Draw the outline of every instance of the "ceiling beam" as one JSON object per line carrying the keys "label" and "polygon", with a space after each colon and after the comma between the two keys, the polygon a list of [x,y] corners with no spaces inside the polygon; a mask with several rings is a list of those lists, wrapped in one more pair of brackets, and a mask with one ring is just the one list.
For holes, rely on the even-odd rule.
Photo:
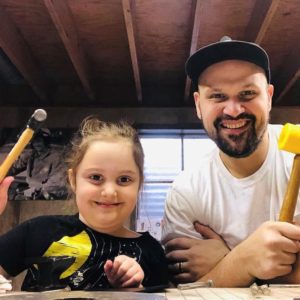
{"label": "ceiling beam", "polygon": [[69,56],[78,75],[82,85],[86,93],[91,100],[95,100],[95,94],[92,88],[91,82],[89,78],[88,65],[76,27],[73,16],[67,3],[67,1],[55,0],[44,0],[45,6],[46,6],[54,24],[66,49]]}
{"label": "ceiling beam", "polygon": [[[194,17],[192,35],[190,49],[190,55],[194,53],[197,49],[198,45],[198,41],[200,29],[200,20],[201,4],[201,0],[196,0],[196,7]],[[189,99],[191,88],[191,81],[189,77],[186,77],[186,80],[184,94],[184,102],[186,102],[187,103]]]}
{"label": "ceiling beam", "polygon": [[281,0],[272,0],[272,1],[269,6],[265,17],[255,40],[255,43],[260,44],[261,44],[262,41],[265,35],[268,28],[269,28],[273,18],[278,8],[279,2]]}
{"label": "ceiling beam", "polygon": [[137,98],[139,102],[142,102],[142,91],[140,74],[140,70],[138,61],[137,46],[135,39],[136,34],[134,19],[135,21],[134,5],[134,1],[132,0],[122,0],[122,4],[127,33],[132,64],[133,72],[135,83],[136,88]]}
{"label": "ceiling beam", "polygon": [[259,45],[263,39],[275,13],[278,8],[279,0],[257,0],[253,9],[250,20],[246,29],[245,35],[247,39],[251,41],[255,41]]}
{"label": "ceiling beam", "polygon": [[40,99],[44,103],[46,103],[48,97],[47,96],[48,93],[47,88],[48,85],[41,69],[38,65],[33,56],[31,50],[24,39],[19,30],[13,22],[2,8],[0,8],[0,46],[10,60],[15,66],[28,83],[34,92]]}
{"label": "ceiling beam", "polygon": [[275,104],[281,103],[285,96],[288,92],[294,85],[300,77],[300,69],[298,69],[298,71],[294,74],[285,87],[281,92],[280,94],[274,102],[274,104]]}

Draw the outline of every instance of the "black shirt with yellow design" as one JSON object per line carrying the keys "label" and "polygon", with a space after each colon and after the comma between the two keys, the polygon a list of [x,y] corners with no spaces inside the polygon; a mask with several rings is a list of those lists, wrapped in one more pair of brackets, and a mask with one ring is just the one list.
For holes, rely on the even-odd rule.
{"label": "black shirt with yellow design", "polygon": [[39,258],[65,256],[70,256],[74,258],[67,268],[58,268],[59,272],[59,280],[62,284],[67,285],[74,290],[93,290],[110,288],[111,287],[105,275],[103,267],[107,259],[113,259],[119,255],[126,255],[135,258],[142,268],[145,274],[143,282],[143,286],[152,286],[166,284],[168,283],[167,269],[167,264],[163,250],[159,242],[152,237],[148,232],[142,233],[140,237],[132,238],[120,238],[97,232],[88,227],[80,221],[77,214],[70,216],[43,216],[31,219],[19,225],[4,235],[0,237],[0,264],[9,275],[15,276],[27,269],[27,273],[22,286],[22,290],[35,290],[36,286],[40,285],[38,268],[35,263]]}

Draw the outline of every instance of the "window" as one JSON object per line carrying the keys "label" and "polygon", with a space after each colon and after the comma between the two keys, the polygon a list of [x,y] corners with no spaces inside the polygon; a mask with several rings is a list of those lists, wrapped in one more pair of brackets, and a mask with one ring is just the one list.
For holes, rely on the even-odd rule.
{"label": "window", "polygon": [[202,156],[209,152],[215,145],[207,136],[203,130],[177,131],[176,130],[168,131],[150,130],[152,131],[141,131],[140,136],[145,155],[145,177],[144,184],[137,207],[137,214],[136,227],[137,231],[144,231],[148,230],[155,238],[160,239],[161,229],[161,222],[163,215],[166,195],[169,188],[177,174],[182,170],[187,169],[194,165],[197,158]]}

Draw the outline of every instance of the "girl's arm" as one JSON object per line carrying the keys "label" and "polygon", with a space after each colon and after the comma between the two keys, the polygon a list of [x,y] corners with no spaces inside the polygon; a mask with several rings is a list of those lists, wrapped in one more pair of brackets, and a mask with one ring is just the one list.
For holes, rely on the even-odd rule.
{"label": "girl's arm", "polygon": [[14,179],[13,177],[9,176],[10,177],[6,177],[0,184],[0,215],[1,215],[5,208],[7,203],[8,195],[8,189],[10,185]]}

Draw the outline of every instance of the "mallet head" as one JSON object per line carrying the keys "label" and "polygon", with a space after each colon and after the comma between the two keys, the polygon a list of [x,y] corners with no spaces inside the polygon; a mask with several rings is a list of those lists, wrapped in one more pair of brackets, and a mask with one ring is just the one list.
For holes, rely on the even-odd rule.
{"label": "mallet head", "polygon": [[286,124],[285,124],[280,134],[278,142],[279,149],[287,151],[296,154],[300,154],[300,126],[288,123]]}

